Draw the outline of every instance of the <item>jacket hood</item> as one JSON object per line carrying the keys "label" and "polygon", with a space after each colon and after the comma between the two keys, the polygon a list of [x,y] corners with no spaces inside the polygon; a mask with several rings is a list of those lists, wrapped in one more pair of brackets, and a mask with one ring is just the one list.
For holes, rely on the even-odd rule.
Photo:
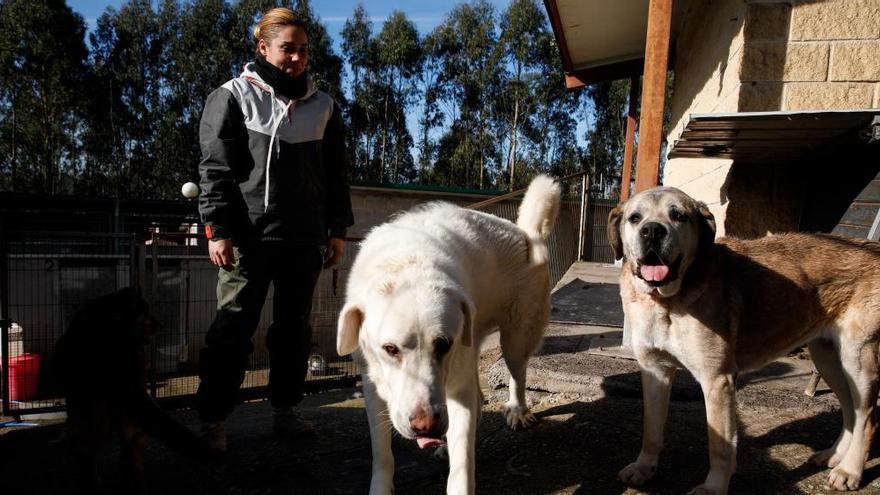
{"label": "jacket hood", "polygon": [[[263,89],[273,94],[275,94],[274,88],[259,75],[255,69],[255,62],[248,62],[245,66],[240,76],[241,77],[246,79],[252,83],[257,84]],[[311,74],[307,74],[306,91],[304,95],[297,100],[305,100],[312,96],[317,90],[317,86]]]}

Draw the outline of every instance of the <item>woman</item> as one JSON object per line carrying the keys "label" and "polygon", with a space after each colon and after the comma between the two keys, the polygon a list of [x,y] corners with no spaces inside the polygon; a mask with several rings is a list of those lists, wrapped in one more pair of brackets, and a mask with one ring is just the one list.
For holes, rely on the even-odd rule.
{"label": "woman", "polygon": [[247,64],[241,75],[212,92],[207,99],[200,126],[201,176],[200,214],[209,240],[209,258],[219,269],[217,314],[208,332],[200,357],[200,379],[197,402],[206,441],[215,449],[225,451],[224,419],[233,409],[252,347],[251,338],[256,329],[270,281],[274,284],[274,311],[266,342],[270,355],[269,397],[274,408],[274,431],[289,438],[314,433],[314,428],[292,408],[301,400],[311,342],[310,311],[313,290],[321,268],[337,264],[343,256],[345,229],[353,223],[348,186],[345,179],[346,161],[341,111],[330,96],[316,88],[308,73],[308,35],[305,23],[286,7],[268,10],[254,30],[258,50],[254,62]]}

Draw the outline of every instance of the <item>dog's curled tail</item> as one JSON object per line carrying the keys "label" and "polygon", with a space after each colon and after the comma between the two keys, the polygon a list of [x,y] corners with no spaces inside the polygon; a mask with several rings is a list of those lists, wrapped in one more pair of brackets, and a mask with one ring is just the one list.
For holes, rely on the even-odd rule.
{"label": "dog's curled tail", "polygon": [[549,258],[549,254],[546,242],[551,233],[556,221],[561,201],[561,188],[552,178],[546,175],[539,175],[530,183],[520,206],[517,222],[518,227],[528,234],[530,245],[530,261],[535,265],[546,263]]}

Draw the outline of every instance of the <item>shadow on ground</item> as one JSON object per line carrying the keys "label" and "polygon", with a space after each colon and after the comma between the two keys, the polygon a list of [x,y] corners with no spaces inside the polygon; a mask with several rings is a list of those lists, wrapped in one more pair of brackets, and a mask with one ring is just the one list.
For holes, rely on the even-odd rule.
{"label": "shadow on ground", "polygon": [[[530,494],[573,493],[596,494],[642,493],[617,483],[615,473],[638,455],[641,433],[641,399],[613,384],[639,380],[636,372],[605,377],[602,395],[530,393],[529,398],[542,421],[535,428],[518,433],[507,429],[500,414],[507,390],[487,390],[487,403],[478,434],[477,473],[478,493]],[[367,492],[370,473],[369,435],[361,399],[352,398],[356,388],[311,395],[304,405],[303,414],[317,424],[322,434],[317,439],[292,443],[278,440],[271,433],[271,409],[265,402],[239,405],[228,422],[229,452],[225,460],[213,463],[191,462],[154,441],[148,449],[146,466],[150,493],[225,494],[254,493],[277,494],[351,494]],[[740,408],[749,433],[740,433],[739,469],[731,485],[731,493],[815,493],[821,490],[825,472],[805,463],[811,452],[832,444],[840,422],[836,409],[825,407],[816,414],[798,401],[814,401],[778,391],[779,400],[756,404],[751,397],[767,387],[753,381],[744,388],[745,403]],[[15,493],[73,493],[74,474],[61,424],[9,432],[0,436],[0,481],[17,487]],[[708,469],[705,415],[702,400],[676,400],[671,403],[667,433],[667,445],[656,478],[644,487],[645,493],[682,494],[702,481]],[[418,450],[413,443],[395,437],[394,446],[397,459],[396,483],[398,494],[444,494],[447,467],[429,451]],[[113,492],[115,459],[108,455],[100,466],[107,479],[108,494]],[[194,429],[197,423],[193,411],[181,411],[175,415]],[[794,420],[773,419],[773,411],[791,411],[804,416]],[[866,473],[865,485],[880,477],[880,466],[873,462]],[[862,493],[878,493],[870,486]],[[766,417],[766,425],[754,419]]]}

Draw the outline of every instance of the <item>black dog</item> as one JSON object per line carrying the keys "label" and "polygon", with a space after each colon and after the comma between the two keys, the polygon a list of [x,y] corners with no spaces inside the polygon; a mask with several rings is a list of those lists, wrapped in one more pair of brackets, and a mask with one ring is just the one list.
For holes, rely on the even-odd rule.
{"label": "black dog", "polygon": [[122,484],[124,493],[145,493],[143,456],[147,434],[158,438],[170,447],[190,457],[207,458],[212,454],[196,435],[166,414],[146,392],[146,361],[143,347],[158,329],[158,323],[149,313],[147,304],[134,290],[127,288],[88,302],[73,318],[68,330],[57,343],[53,364],[53,372],[66,400],[68,431],[80,473],[81,491],[94,494],[100,486],[97,465],[98,455],[117,434],[120,439]]}

